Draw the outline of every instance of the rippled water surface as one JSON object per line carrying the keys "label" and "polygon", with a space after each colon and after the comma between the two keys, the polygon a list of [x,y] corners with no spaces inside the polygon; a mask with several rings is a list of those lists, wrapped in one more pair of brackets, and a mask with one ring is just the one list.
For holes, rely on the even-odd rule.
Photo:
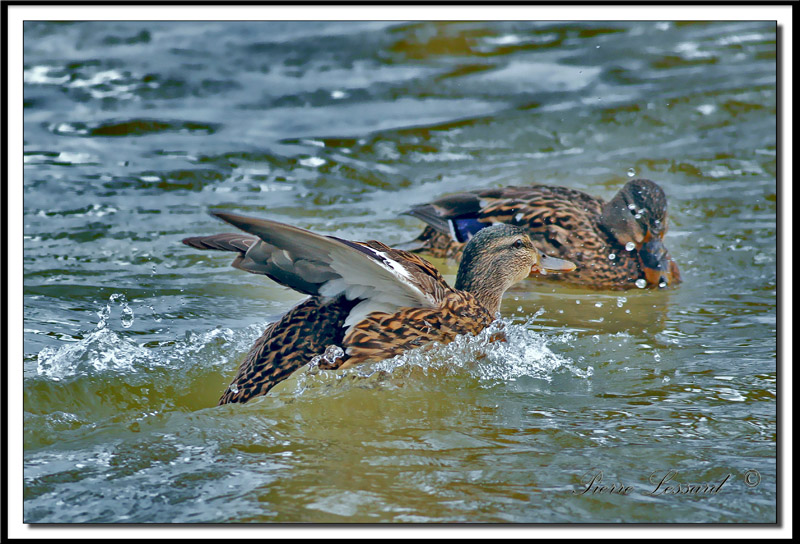
{"label": "rippled water surface", "polygon": [[[26,522],[776,522],[776,28],[771,23],[389,23],[379,22],[229,23],[26,23],[24,119],[24,517]],[[660,182],[668,196],[672,224],[666,243],[681,268],[684,284],[668,290],[588,291],[528,282],[508,292],[502,310],[510,342],[497,346],[478,338],[341,372],[304,369],[266,396],[245,405],[214,406],[252,342],[271,321],[303,297],[266,279],[229,268],[230,256],[197,252],[179,243],[184,236],[228,231],[206,213],[212,207],[262,216],[351,239],[399,243],[417,236],[422,225],[400,211],[450,191],[536,182],[563,185],[609,199],[629,178],[629,173]],[[674,484],[723,484],[714,495],[651,494],[669,470]],[[604,485],[631,486],[628,495],[580,492],[601,472]],[[434,261],[452,282],[454,264]]]}

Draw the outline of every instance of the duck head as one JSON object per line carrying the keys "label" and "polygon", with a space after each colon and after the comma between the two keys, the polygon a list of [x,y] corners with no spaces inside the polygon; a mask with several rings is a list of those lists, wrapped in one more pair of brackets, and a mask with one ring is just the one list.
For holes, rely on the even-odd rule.
{"label": "duck head", "polygon": [[616,238],[620,245],[627,249],[631,247],[636,250],[648,286],[666,287],[668,285],[680,283],[680,273],[676,263],[672,259],[663,243],[663,239],[668,227],[667,201],[663,190],[654,182],[644,179],[637,179],[629,182],[602,208],[601,225]]}
{"label": "duck head", "polygon": [[577,268],[572,262],[547,256],[534,247],[524,228],[505,224],[495,224],[477,232],[465,246],[458,270],[455,288],[472,293],[493,314],[498,312],[503,295],[509,287],[531,275],[541,275],[568,272]]}

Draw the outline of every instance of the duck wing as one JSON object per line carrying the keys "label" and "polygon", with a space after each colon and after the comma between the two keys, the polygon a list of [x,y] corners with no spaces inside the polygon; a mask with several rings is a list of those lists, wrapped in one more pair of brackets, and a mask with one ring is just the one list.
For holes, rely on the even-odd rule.
{"label": "duck wing", "polygon": [[475,217],[480,211],[482,204],[480,197],[475,192],[464,192],[451,194],[428,203],[415,206],[401,214],[418,218],[439,232],[450,235],[458,240],[460,232],[453,227],[457,226],[454,219]]}
{"label": "duck wing", "polygon": [[343,295],[349,300],[361,300],[348,317],[345,326],[349,327],[372,311],[390,312],[402,307],[432,308],[438,306],[445,292],[450,289],[436,269],[425,260],[406,252],[393,249],[377,241],[355,242],[318,234],[278,222],[222,212],[212,212],[215,216],[254,236],[235,236],[230,234],[188,238],[183,242],[193,247],[235,251],[239,253],[233,265],[241,270],[266,275],[275,281],[302,293],[329,298]]}
{"label": "duck wing", "polygon": [[238,254],[231,266],[238,269],[250,272],[262,274],[265,273],[242,264],[245,258],[246,253],[252,245],[258,242],[258,238],[253,236],[248,236],[241,233],[224,233],[206,236],[189,237],[182,240],[183,243],[196,249],[237,252]]}
{"label": "duck wing", "polygon": [[479,230],[495,223],[505,223],[526,227],[534,241],[542,251],[567,258],[566,249],[586,243],[586,250],[604,246],[599,242],[596,230],[597,218],[601,212],[603,201],[577,190],[564,187],[541,185],[523,186],[513,186],[486,189],[444,196],[430,203],[417,206],[405,213],[421,219],[438,232],[459,243],[465,242]]}
{"label": "duck wing", "polygon": [[600,250],[606,245],[602,235],[597,229],[597,222],[602,209],[603,201],[577,190],[561,187],[539,185],[530,187],[509,187],[502,190],[484,191],[482,197],[488,204],[479,211],[478,219],[485,222],[492,221],[506,223],[525,227],[538,248],[548,254],[580,262],[583,253]]}
{"label": "duck wing", "polygon": [[500,188],[494,188],[457,193],[444,196],[429,203],[418,205],[402,213],[417,218],[425,222],[435,231],[448,236],[455,242],[464,243],[480,230],[497,222],[503,222],[520,225],[520,221],[514,221],[513,217],[519,213],[519,209],[531,198],[535,198],[550,187],[538,185],[526,187],[511,186]]}

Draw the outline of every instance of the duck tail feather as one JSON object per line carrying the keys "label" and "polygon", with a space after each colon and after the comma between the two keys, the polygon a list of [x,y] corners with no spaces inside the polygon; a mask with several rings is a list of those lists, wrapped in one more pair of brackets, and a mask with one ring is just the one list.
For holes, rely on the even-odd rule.
{"label": "duck tail feather", "polygon": [[450,228],[449,221],[445,218],[442,217],[436,207],[431,204],[422,204],[414,207],[402,213],[402,214],[411,216],[421,220],[439,232],[446,234],[450,234]]}
{"label": "duck tail feather", "polygon": [[182,243],[194,248],[204,250],[230,251],[235,252],[244,253],[259,239],[253,236],[246,236],[239,233],[224,233],[215,235],[188,237],[183,239]]}

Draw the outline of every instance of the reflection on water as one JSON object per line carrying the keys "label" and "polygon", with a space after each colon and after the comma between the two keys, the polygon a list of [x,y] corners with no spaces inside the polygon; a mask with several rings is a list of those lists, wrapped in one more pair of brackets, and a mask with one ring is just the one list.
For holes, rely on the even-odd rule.
{"label": "reflection on water", "polygon": [[[776,31],[770,23],[364,22],[179,23],[110,21],[66,24],[26,22],[24,84],[25,522],[774,522],[776,518]],[[529,183],[561,184],[609,199],[632,175],[654,179],[666,190],[670,212],[669,246],[685,281],[677,289],[594,292],[530,281],[509,291],[501,309],[510,341],[496,346],[475,338],[342,372],[303,368],[269,395],[244,405],[214,406],[253,341],[269,323],[303,297],[261,278],[231,269],[225,255],[197,253],[179,244],[184,236],[225,231],[206,211],[211,207],[262,216],[351,239],[401,243],[416,236],[422,225],[399,212],[448,192]],[[730,480],[717,496],[650,496],[650,474],[675,469],[682,483]],[[606,482],[631,483],[633,494],[575,496],[586,474],[601,471]],[[454,263],[433,260],[451,282]],[[743,475],[757,469],[761,482],[748,488]]]}

